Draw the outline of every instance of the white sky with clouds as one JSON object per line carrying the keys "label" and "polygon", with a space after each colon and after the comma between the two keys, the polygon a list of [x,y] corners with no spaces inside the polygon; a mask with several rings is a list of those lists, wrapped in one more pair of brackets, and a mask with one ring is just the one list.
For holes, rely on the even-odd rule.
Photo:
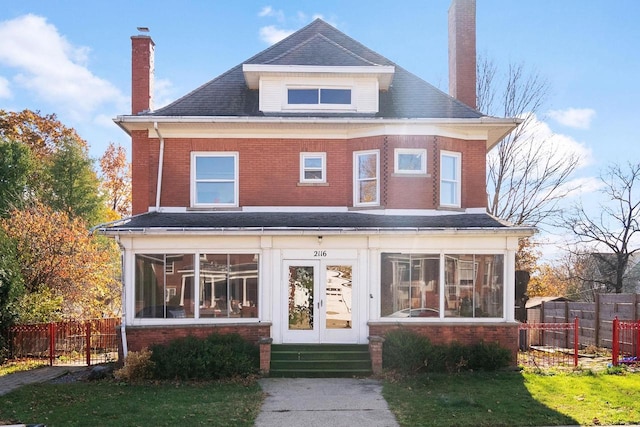
{"label": "white sky with clouds", "polygon": [[[447,91],[447,12],[450,0],[405,0],[384,8],[364,0],[210,2],[206,1],[175,2],[171,0],[90,2],[77,0],[25,0],[3,3],[0,12],[0,109],[17,111],[27,108],[46,114],[55,113],[62,122],[75,128],[90,145],[92,157],[101,156],[110,140],[129,147],[128,137],[111,121],[115,116],[130,113],[130,36],[137,34],[136,27],[147,26],[156,44],[155,107],[159,107],[187,93],[233,67],[319,17],[442,90]],[[640,63],[637,44],[640,39],[640,2],[633,0],[600,1],[568,0],[539,0],[532,2],[496,0],[477,1],[477,51],[504,67],[508,62],[523,63],[550,81],[551,96],[537,128],[557,147],[558,154],[568,151],[584,153],[584,164],[575,175],[583,190],[593,188],[593,177],[610,162],[640,161],[640,137],[637,133]]]}

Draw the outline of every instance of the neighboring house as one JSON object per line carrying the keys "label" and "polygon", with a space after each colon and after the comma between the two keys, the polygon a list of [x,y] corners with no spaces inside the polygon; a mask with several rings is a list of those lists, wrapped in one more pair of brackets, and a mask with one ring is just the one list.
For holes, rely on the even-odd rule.
{"label": "neighboring house", "polygon": [[[115,237],[123,250],[124,310],[123,338],[128,350],[137,350],[181,335],[237,332],[255,342],[268,337],[275,343],[365,343],[402,324],[432,338],[432,342],[498,342],[516,352],[518,327],[514,319],[515,256],[519,238],[534,234],[532,228],[510,226],[486,213],[485,154],[519,124],[517,119],[488,117],[475,110],[475,0],[455,0],[450,10],[451,97],[319,19],[163,108],[151,109],[154,42],[146,35],[133,36],[132,114],[117,117],[116,123],[132,137],[133,217],[102,229],[105,234]],[[429,52],[415,52],[429,61]]]}

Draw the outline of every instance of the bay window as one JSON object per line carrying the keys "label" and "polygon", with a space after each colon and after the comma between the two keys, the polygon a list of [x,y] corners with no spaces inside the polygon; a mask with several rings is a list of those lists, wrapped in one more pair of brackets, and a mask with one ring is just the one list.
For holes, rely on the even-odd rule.
{"label": "bay window", "polygon": [[354,163],[353,167],[354,173],[354,206],[358,206],[379,205],[379,195],[380,191],[379,174],[379,150],[366,151],[354,152]]}

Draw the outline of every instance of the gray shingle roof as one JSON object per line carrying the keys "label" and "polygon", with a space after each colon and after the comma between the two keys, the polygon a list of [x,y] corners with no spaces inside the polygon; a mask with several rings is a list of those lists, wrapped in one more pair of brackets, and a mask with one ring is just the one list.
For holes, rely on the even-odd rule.
{"label": "gray shingle roof", "polygon": [[[483,114],[453,98],[379,54],[370,49],[321,20],[317,19],[307,26],[247,60],[246,64],[346,66],[378,65],[395,66],[395,73],[392,85],[388,91],[381,93],[377,117],[393,119],[404,118],[480,118]],[[259,109],[258,91],[247,89],[241,63],[225,73],[212,80],[172,103],[151,113],[140,113],[153,116],[263,116]],[[300,113],[285,115],[299,117],[320,116],[317,114]]]}
{"label": "gray shingle roof", "polygon": [[509,226],[487,214],[461,214],[425,216],[383,215],[349,212],[205,212],[167,213],[151,212],[134,217],[123,223],[110,227],[110,231],[122,231],[151,228],[180,229],[285,229],[289,228],[314,230],[331,229],[396,229],[400,228],[423,229],[479,229],[483,228],[505,229]]}

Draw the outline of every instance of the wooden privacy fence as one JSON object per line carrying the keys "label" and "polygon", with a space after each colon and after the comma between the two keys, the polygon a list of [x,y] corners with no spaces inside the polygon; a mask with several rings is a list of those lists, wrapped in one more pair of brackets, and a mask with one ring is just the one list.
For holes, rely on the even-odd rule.
{"label": "wooden privacy fence", "polygon": [[620,364],[640,364],[640,320],[636,322],[625,322],[615,318],[613,322],[613,332],[612,363],[615,367]]}
{"label": "wooden privacy fence", "polygon": [[581,347],[593,346],[612,349],[613,345],[613,322],[616,317],[622,321],[634,322],[639,320],[640,310],[640,294],[596,294],[596,302],[583,302],[551,301],[542,303],[539,318],[541,323],[567,323],[578,317],[580,326],[578,340]]}
{"label": "wooden privacy fence", "polygon": [[19,325],[12,326],[9,330],[9,345],[10,359],[48,359],[50,365],[59,364],[84,364],[88,365],[113,361],[117,360],[117,345],[116,328],[120,323],[120,318],[106,318],[80,321],[54,322],[41,324]]}

